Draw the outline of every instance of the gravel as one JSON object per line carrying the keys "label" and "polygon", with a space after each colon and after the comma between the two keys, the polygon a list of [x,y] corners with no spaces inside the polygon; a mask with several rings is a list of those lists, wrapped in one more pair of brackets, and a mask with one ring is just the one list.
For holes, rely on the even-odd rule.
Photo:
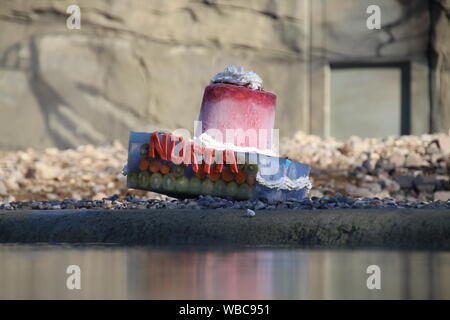
{"label": "gravel", "polygon": [[435,200],[447,201],[450,197],[450,134],[427,134],[419,136],[408,136],[379,138],[366,138],[352,137],[344,141],[340,141],[333,138],[322,138],[300,132],[291,137],[283,139],[280,144],[280,154],[294,160],[306,163],[312,167],[311,180],[313,187],[309,196],[333,195],[338,192],[356,198],[393,198],[397,200],[414,200],[424,202]]}
{"label": "gravel", "polygon": [[269,202],[257,200],[241,201],[235,201],[231,199],[227,199],[208,196],[201,196],[195,199],[188,199],[180,200],[168,198],[166,199],[149,199],[136,196],[121,197],[117,194],[100,200],[75,200],[65,199],[65,200],[10,202],[0,204],[0,210],[50,210],[73,209],[101,209],[112,210],[155,209],[239,209],[255,211],[262,210],[277,210],[281,209],[294,210],[316,210],[355,209],[396,208],[403,209],[407,208],[422,209],[450,209],[450,199],[446,201],[428,201],[396,200],[392,198],[352,198],[338,193],[332,196],[328,196],[307,198],[301,200],[291,199],[287,201]]}
{"label": "gravel", "polygon": [[[364,204],[381,201],[380,206],[388,205],[391,200],[379,200],[391,197],[394,206],[441,207],[450,199],[450,135],[441,133],[432,135],[389,137],[381,139],[352,137],[344,141],[310,135],[299,132],[292,137],[283,139],[280,143],[280,155],[311,165],[311,180],[313,187],[308,196],[314,198],[312,207],[320,206],[338,193],[349,197],[340,196],[342,201],[326,203],[327,208],[341,207],[350,208]],[[245,209],[251,205],[257,210],[270,210],[281,207],[292,209],[303,207],[307,209],[311,206],[307,204],[299,204],[295,200],[282,204],[249,203],[220,200],[215,201],[199,200],[192,202],[175,201],[161,194],[128,189],[126,185],[126,178],[120,173],[127,158],[127,149],[118,142],[110,146],[99,146],[86,145],[73,149],[61,150],[53,148],[41,150],[0,151],[0,198],[1,208],[11,208],[18,206],[39,208],[39,206],[47,208],[94,207],[113,209],[121,205],[127,208],[150,206],[158,206],[162,208],[176,208],[189,205],[193,208],[200,208],[204,207]],[[133,203],[125,199],[151,199]],[[64,202],[60,199],[74,199]]]}

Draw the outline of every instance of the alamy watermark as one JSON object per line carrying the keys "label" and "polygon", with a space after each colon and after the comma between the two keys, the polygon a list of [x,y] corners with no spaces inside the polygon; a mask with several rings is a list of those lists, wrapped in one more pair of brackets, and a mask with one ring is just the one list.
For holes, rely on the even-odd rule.
{"label": "alamy watermark", "polygon": [[[193,159],[192,154],[195,153],[195,158],[198,163],[211,162],[208,158],[209,153],[205,150],[212,148],[218,150],[234,150],[237,154],[236,158],[231,162],[229,158],[225,160],[224,157],[226,154],[219,152],[214,152],[214,162],[217,163],[234,163],[238,164],[253,163],[257,163],[257,156],[255,151],[257,151],[271,155],[276,155],[279,151],[279,129],[262,129],[248,128],[247,130],[239,129],[227,129],[223,130],[214,128],[203,129],[202,121],[195,121],[194,126],[194,137],[192,137],[188,129],[181,128],[171,131],[178,141],[181,136],[185,142],[176,143],[174,147],[171,151],[170,159],[176,164],[183,162],[187,164],[191,164]],[[260,157],[259,159],[261,174],[266,175],[272,175],[277,173],[280,167],[278,161],[273,161],[268,157]],[[188,141],[194,141],[200,143],[191,149],[188,145]],[[206,149],[201,148],[204,143]],[[243,153],[248,153],[246,157]],[[199,139],[201,137],[206,140]]]}
{"label": "alamy watermark", "polygon": [[69,265],[66,270],[66,273],[70,275],[66,278],[66,288],[69,290],[80,290],[81,288],[81,268],[77,265]]}
{"label": "alamy watermark", "polygon": [[366,13],[371,15],[367,18],[366,23],[366,25],[369,30],[372,30],[377,29],[377,30],[381,29],[381,10],[379,6],[377,5],[369,5],[366,10]]}
{"label": "alamy watermark", "polygon": [[68,29],[73,30],[80,30],[81,28],[81,10],[79,6],[77,5],[71,5],[67,7],[66,13],[70,14],[70,15],[66,20],[66,25]]}
{"label": "alamy watermark", "polygon": [[367,275],[368,274],[372,274],[367,278],[366,284],[368,289],[371,290],[377,289],[380,290],[381,288],[381,270],[379,266],[377,265],[369,265],[366,270]]}

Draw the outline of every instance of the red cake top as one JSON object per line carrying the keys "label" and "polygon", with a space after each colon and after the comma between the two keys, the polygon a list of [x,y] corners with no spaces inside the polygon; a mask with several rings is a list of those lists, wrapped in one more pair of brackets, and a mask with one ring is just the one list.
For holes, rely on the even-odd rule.
{"label": "red cake top", "polygon": [[272,93],[266,91],[260,90],[253,90],[248,88],[248,87],[225,83],[216,83],[208,85],[205,91],[204,99],[210,102],[216,102],[222,100],[228,99],[232,99],[235,101],[243,101],[250,100],[259,104],[263,107],[266,106],[274,106],[276,99],[276,95]]}

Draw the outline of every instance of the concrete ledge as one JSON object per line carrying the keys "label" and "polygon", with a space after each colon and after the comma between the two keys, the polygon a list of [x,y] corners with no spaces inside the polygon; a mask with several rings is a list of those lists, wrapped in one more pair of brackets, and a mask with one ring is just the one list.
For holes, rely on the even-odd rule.
{"label": "concrete ledge", "polygon": [[257,211],[254,218],[243,217],[243,210],[131,210],[124,211],[106,210],[21,211],[0,211],[0,243],[34,243],[38,242],[61,243],[115,243],[127,245],[224,245],[254,246],[269,245],[275,246],[334,247],[372,247],[414,249],[450,249],[450,211],[446,210],[401,209],[393,210],[355,210],[279,211]]}

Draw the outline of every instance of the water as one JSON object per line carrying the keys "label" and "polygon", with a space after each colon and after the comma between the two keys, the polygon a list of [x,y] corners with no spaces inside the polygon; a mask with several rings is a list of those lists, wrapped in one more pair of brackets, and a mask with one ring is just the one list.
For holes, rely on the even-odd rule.
{"label": "water", "polygon": [[[336,250],[261,248],[257,249],[163,248],[103,246],[31,245],[0,245],[0,299],[7,299],[450,299],[450,252],[406,251]],[[81,267],[81,290],[67,290],[67,266],[76,264]],[[381,290],[368,290],[366,283],[369,274],[365,272],[369,265],[378,265],[381,269]]]}

